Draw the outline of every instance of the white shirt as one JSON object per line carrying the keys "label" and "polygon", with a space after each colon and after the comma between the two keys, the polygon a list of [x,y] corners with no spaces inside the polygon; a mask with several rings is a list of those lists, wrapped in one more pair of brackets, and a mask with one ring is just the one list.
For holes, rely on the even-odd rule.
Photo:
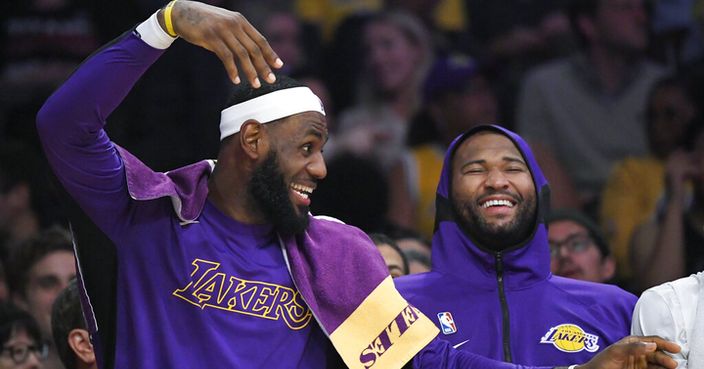
{"label": "white shirt", "polygon": [[635,335],[656,335],[679,344],[681,348],[680,353],[672,354],[673,358],[677,361],[679,369],[688,368],[688,360],[690,351],[693,347],[692,342],[700,288],[698,280],[704,281],[704,271],[693,275],[653,287],[645,291],[641,296],[635,307],[632,323],[631,333]]}

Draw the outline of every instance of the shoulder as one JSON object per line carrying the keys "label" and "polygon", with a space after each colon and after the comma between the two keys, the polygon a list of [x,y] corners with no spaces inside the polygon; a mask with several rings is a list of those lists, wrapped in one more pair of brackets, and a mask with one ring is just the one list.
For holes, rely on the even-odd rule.
{"label": "shoulder", "polygon": [[704,278],[704,272],[693,275],[653,287],[643,292],[638,302],[640,307],[658,304],[670,306],[677,305],[687,305],[692,306],[697,303],[700,288],[699,284]]}
{"label": "shoulder", "polygon": [[435,295],[430,291],[443,291],[447,292],[452,289],[452,286],[461,286],[461,283],[453,283],[452,276],[433,271],[430,272],[408,275],[394,279],[397,290],[406,298],[412,302],[417,303],[425,298],[433,298],[429,295]]}
{"label": "shoulder", "polygon": [[611,311],[616,310],[620,310],[624,313],[630,315],[637,300],[636,296],[614,285],[602,283],[596,283],[577,280],[555,276],[549,280],[553,286],[571,297],[573,300],[593,309],[598,309],[603,308]]}
{"label": "shoulder", "polygon": [[311,238],[326,240],[326,241],[339,243],[347,248],[352,247],[358,247],[377,250],[374,244],[365,232],[358,228],[347,224],[340,220],[330,216],[318,215],[310,217],[310,223],[306,233]]}

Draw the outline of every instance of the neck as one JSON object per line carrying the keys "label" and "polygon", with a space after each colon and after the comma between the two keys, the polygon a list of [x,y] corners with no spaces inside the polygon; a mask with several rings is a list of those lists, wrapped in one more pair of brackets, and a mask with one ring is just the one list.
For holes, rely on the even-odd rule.
{"label": "neck", "polygon": [[224,214],[244,224],[261,224],[266,223],[264,216],[256,207],[252,198],[249,194],[247,188],[247,183],[240,179],[248,177],[243,175],[232,176],[228,176],[219,171],[217,165],[208,183],[208,198],[213,205]]}
{"label": "neck", "polygon": [[593,67],[595,68],[599,83],[603,91],[610,94],[617,93],[625,83],[628,69],[633,67],[633,63],[635,59],[622,52],[616,52],[603,45],[594,45],[590,50],[588,56]]}

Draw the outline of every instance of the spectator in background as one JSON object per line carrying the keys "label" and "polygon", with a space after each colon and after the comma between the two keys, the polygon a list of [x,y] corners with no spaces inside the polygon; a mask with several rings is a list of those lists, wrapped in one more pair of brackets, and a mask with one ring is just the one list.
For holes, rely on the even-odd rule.
{"label": "spectator in background", "polygon": [[376,246],[384,260],[389,270],[390,275],[394,278],[409,274],[409,267],[407,259],[402,251],[393,239],[384,234],[378,233],[371,233],[369,236]]}
{"label": "spectator in background", "polygon": [[[36,319],[43,339],[50,343],[52,338],[51,327],[51,313],[52,305],[56,297],[76,275],[72,241],[67,231],[54,227],[41,232],[18,247],[11,259],[10,267],[11,271],[9,279],[12,299],[18,306],[26,310]],[[50,369],[62,367],[55,348],[51,346],[45,367]]]}
{"label": "spectator in background", "polygon": [[2,349],[0,356],[0,369],[42,369],[47,367],[43,363],[47,357],[48,353],[48,347],[44,342],[36,321],[30,314],[10,304],[0,304],[0,342]]}
{"label": "spectator in background", "polygon": [[630,241],[636,226],[646,221],[655,211],[657,202],[662,198],[665,185],[665,163],[672,154],[682,147],[687,129],[698,112],[693,91],[697,86],[686,75],[664,77],[654,85],[647,101],[646,116],[646,130],[650,154],[646,156],[630,156],[616,164],[605,186],[600,203],[600,219],[617,263],[617,274],[621,282],[630,280],[632,272],[629,256]]}
{"label": "spectator in background", "polygon": [[[645,124],[643,120],[647,96],[654,82],[663,74],[663,70],[645,59],[648,20],[643,0],[573,0],[569,6],[570,21],[581,42],[581,50],[571,57],[538,67],[525,78],[516,115],[517,129],[531,144],[553,187],[556,196],[565,198],[575,205],[584,207],[590,215],[596,214],[598,198],[614,163],[630,155],[646,155],[647,147]],[[556,178],[569,178],[563,184],[556,185]]]}
{"label": "spectator in background", "polygon": [[636,305],[632,322],[632,334],[639,335],[657,335],[680,345],[682,351],[671,355],[677,361],[679,369],[689,368],[693,369],[704,368],[704,271],[690,276],[650,288],[643,293]]}
{"label": "spectator in background", "polygon": [[360,94],[357,105],[341,113],[339,117],[338,138],[357,145],[349,148],[353,152],[373,159],[386,171],[399,161],[404,151],[406,134],[411,117],[418,111],[421,101],[420,89],[431,61],[431,48],[426,31],[418,20],[404,13],[393,12],[378,14],[368,21],[364,27],[365,61],[367,68],[359,83]]}
{"label": "spectator in background", "polygon": [[554,275],[581,280],[601,283],[609,281],[615,274],[615,261],[611,255],[609,247],[596,223],[580,212],[570,209],[561,209],[550,212],[546,218],[551,256],[551,271]]}
{"label": "spectator in background", "polygon": [[469,30],[470,41],[464,44],[466,50],[491,68],[501,113],[502,124],[511,130],[514,126],[515,104],[520,85],[524,75],[531,67],[548,60],[567,55],[574,49],[574,42],[570,32],[569,21],[564,8],[567,2],[562,0],[495,0],[491,1],[477,0],[464,0],[469,19]]}
{"label": "spectator in background", "polygon": [[704,243],[704,122],[698,120],[693,123],[685,136],[687,139],[685,149],[674,152],[668,159],[665,171],[665,191],[663,204],[652,214],[650,219],[636,229],[633,238],[631,252],[632,263],[636,285],[641,290],[669,281],[677,279],[699,271],[704,270]]}
{"label": "spectator in background", "polygon": [[81,308],[77,280],[73,278],[68,285],[57,297],[53,305],[52,312],[52,327],[53,339],[59,355],[65,369],[98,369],[95,353]]}

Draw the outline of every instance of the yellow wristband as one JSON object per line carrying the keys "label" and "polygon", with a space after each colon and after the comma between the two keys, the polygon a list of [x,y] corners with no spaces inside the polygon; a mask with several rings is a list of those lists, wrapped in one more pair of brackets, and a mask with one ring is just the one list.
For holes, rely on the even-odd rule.
{"label": "yellow wristband", "polygon": [[178,36],[174,30],[171,15],[173,6],[177,0],[172,0],[172,1],[168,3],[164,10],[164,20],[166,28],[166,32],[171,36],[173,37],[177,37]]}

